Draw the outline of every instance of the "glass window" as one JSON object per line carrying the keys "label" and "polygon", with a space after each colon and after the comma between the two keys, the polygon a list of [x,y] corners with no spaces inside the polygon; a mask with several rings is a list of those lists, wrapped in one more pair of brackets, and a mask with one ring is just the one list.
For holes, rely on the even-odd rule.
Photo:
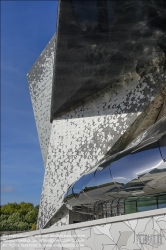
{"label": "glass window", "polygon": [[124,213],[124,199],[120,199],[118,202],[118,215],[123,215]]}
{"label": "glass window", "polygon": [[162,195],[158,197],[158,208],[165,208],[166,206],[166,194],[164,195]]}
{"label": "glass window", "polygon": [[154,196],[143,196],[145,197],[140,197],[137,202],[137,211],[139,212],[146,211],[150,210],[157,209],[157,198]]}
{"label": "glass window", "polygon": [[117,216],[118,214],[118,208],[117,210],[118,202],[120,200],[116,199],[114,201],[113,199],[112,206],[112,216]]}
{"label": "glass window", "polygon": [[126,199],[125,202],[125,214],[136,213],[137,211],[137,203],[138,197],[130,197]]}

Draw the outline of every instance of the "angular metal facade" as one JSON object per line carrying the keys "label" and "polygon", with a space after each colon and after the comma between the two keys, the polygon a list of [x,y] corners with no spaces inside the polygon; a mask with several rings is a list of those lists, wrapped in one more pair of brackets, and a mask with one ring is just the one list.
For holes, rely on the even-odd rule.
{"label": "angular metal facade", "polygon": [[[31,77],[30,89],[35,112],[39,125],[37,125],[42,132],[38,137],[49,139],[48,143],[42,139],[45,149],[46,166],[38,222],[38,228],[68,224],[70,220],[70,213],[63,203],[64,196],[69,187],[101,162],[109,157],[126,149],[131,145],[137,145],[137,139],[141,137],[150,126],[152,126],[166,115],[166,69],[165,65],[166,49],[165,17],[166,6],[165,1],[144,1],[140,0],[132,1],[116,1],[109,0],[98,1],[60,0],[59,5],[59,12],[54,63],[51,64],[50,75],[53,71],[52,91],[50,80],[48,85],[40,82],[45,88],[49,88],[47,109],[43,109],[41,105],[37,105],[40,95],[40,88],[36,88],[34,78],[33,85]],[[48,118],[44,126],[40,117],[45,114]],[[33,74],[41,67],[39,63]],[[48,122],[50,116],[52,127]],[[51,99],[51,115],[50,112],[50,97]],[[48,70],[44,73],[48,76]],[[53,46],[50,51],[54,52]]]}
{"label": "angular metal facade", "polygon": [[53,69],[54,59],[55,47],[55,43],[56,39],[55,34],[30,70],[27,75],[32,104],[35,118],[38,135],[41,149],[44,166],[46,165],[46,161],[48,150],[48,146],[50,137],[51,129],[50,117],[51,95],[52,89]]}

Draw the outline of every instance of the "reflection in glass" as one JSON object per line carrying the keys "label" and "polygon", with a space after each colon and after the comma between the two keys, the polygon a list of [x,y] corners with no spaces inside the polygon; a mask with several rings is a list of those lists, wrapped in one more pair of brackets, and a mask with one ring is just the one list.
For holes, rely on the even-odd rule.
{"label": "reflection in glass", "polygon": [[120,199],[118,202],[118,215],[123,215],[125,213],[124,208],[124,203],[125,199]]}
{"label": "reflection in glass", "polygon": [[112,206],[112,216],[117,216],[118,214],[118,206],[117,208],[118,204],[118,200],[120,199],[115,199],[114,201],[113,199]]}
{"label": "reflection in glass", "polygon": [[158,197],[158,208],[165,208],[166,206],[166,194],[164,195],[162,195]]}
{"label": "reflection in glass", "polygon": [[137,212],[137,203],[138,197],[130,197],[126,199],[125,202],[125,214],[128,214]]}
{"label": "reflection in glass", "polygon": [[107,210],[106,203],[103,203],[103,207],[102,218],[106,218],[107,216]]}
{"label": "reflection in glass", "polygon": [[93,2],[88,0],[84,0],[83,2],[84,3],[80,5],[80,1],[76,0],[72,0],[72,5],[75,13],[76,19],[77,17],[77,22],[79,26],[79,29],[84,32],[92,32],[96,29],[98,24],[97,21],[97,4],[94,2],[97,2],[97,0],[93,0]]}
{"label": "reflection in glass", "polygon": [[157,209],[157,200],[156,196],[147,196],[145,197],[140,197],[137,202],[137,211],[139,212],[151,210]]}

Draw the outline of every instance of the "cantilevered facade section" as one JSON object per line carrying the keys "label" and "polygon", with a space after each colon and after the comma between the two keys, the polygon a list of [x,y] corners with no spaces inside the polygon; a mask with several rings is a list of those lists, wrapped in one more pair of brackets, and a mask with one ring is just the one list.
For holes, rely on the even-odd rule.
{"label": "cantilevered facade section", "polygon": [[148,129],[145,132],[143,136],[137,138],[137,142],[135,146],[130,146],[126,149],[105,159],[94,169],[84,175],[70,186],[64,198],[65,204],[71,209],[80,213],[93,215],[95,219],[98,218],[131,213],[166,207],[166,117],[164,117]]}

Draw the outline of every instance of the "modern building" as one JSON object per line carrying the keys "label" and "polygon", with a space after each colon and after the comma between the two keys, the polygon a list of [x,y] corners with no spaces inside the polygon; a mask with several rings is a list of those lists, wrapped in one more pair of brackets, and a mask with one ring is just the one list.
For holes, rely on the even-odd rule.
{"label": "modern building", "polygon": [[50,115],[51,94],[52,90],[53,69],[54,59],[55,44],[56,38],[54,35],[53,37],[48,44],[35,63],[29,72],[27,76],[29,85],[29,87],[32,103],[38,134],[40,145],[43,161],[45,167],[46,164],[46,160],[47,156],[51,130]]}
{"label": "modern building", "polygon": [[[153,173],[153,177],[149,176],[154,167],[153,163],[158,159],[158,163],[163,159],[162,168],[166,170],[165,156],[159,159],[151,148],[147,154],[148,159],[141,163],[141,172],[149,166],[148,178],[144,177],[141,181],[136,174],[140,167],[137,159],[144,156],[138,153],[133,156],[132,151],[139,147],[141,142],[147,153],[146,142],[154,144],[153,136],[158,142],[166,131],[165,128],[156,135],[155,124],[165,124],[166,106],[165,100],[166,90],[165,58],[166,54],[166,29],[164,24],[166,20],[166,1],[143,1],[139,0],[131,1],[109,1],[105,0],[83,1],[74,0],[70,1],[62,0],[59,3],[59,14],[57,24],[57,34],[53,37],[28,74],[28,80],[45,169],[45,173],[38,222],[38,228],[44,228],[106,217],[125,213],[124,206],[130,199],[138,199],[151,199],[149,195],[155,195],[154,207],[159,208],[160,200],[166,205],[166,196],[159,197],[166,194],[165,178],[162,180],[164,187],[151,191],[148,182],[159,178],[157,173]],[[115,170],[107,168],[105,175],[110,178],[106,183],[98,176],[100,181],[93,183],[92,187],[97,185],[97,194],[86,193],[88,181],[92,181],[97,166],[105,165],[105,161],[112,162]],[[98,184],[106,185],[109,181],[115,194],[108,193],[110,186],[106,188],[99,194]],[[116,181],[117,171],[124,180],[123,185]],[[136,208],[127,209],[134,212],[144,210]],[[105,206],[110,206],[108,213],[104,213]],[[126,166],[123,162],[125,157],[129,158]],[[155,130],[148,136],[142,136],[152,130]],[[165,144],[163,150],[159,146],[157,150],[166,151]],[[130,179],[129,174],[132,170],[134,174]],[[121,190],[125,192],[127,194],[119,195]],[[163,178],[163,172],[160,172],[159,176]],[[148,210],[153,208],[148,204]],[[99,212],[96,218],[96,208]],[[137,142],[131,147],[133,141]],[[117,206],[121,207],[119,213]],[[116,158],[117,154],[123,155]],[[124,190],[124,184],[128,191]],[[142,135],[141,139],[137,139]],[[149,155],[153,154],[153,158]]]}
{"label": "modern building", "polygon": [[[59,232],[76,236],[75,241],[79,239],[79,234],[86,234],[86,249],[150,249],[154,246],[158,249],[164,250],[166,245],[165,237],[166,233],[166,91],[166,0],[92,0],[60,0],[57,25],[57,32],[40,56],[28,74],[28,81],[45,169],[45,174],[42,192],[38,222],[38,229],[50,228],[43,231],[56,236]],[[139,242],[134,241],[134,237],[139,238]],[[152,238],[146,239],[145,234]],[[80,224],[68,225],[80,222]],[[53,249],[64,249],[61,247]]]}

